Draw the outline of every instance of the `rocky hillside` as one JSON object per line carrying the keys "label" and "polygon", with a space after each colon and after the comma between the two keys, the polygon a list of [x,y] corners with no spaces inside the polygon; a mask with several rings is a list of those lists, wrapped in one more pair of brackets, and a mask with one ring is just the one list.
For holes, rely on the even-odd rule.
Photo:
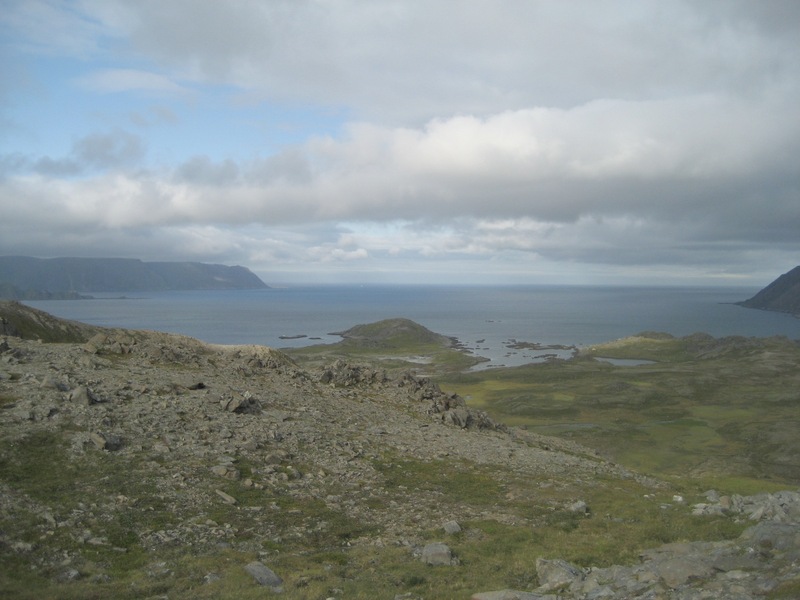
{"label": "rocky hillside", "polygon": [[17,256],[2,256],[0,260],[0,283],[16,288],[18,294],[56,294],[65,293],[150,291],[165,290],[248,289],[266,288],[266,284],[245,267],[188,262],[144,262],[136,259],[62,258],[43,259]]}
{"label": "rocky hillside", "polygon": [[760,291],[753,297],[737,304],[745,307],[789,313],[800,316],[800,265],[778,278]]}
{"label": "rocky hillside", "polygon": [[[88,328],[67,324],[20,305],[0,304],[4,324],[34,322],[42,326],[32,336],[12,326],[4,329],[0,352],[0,596],[19,598],[264,598],[264,588],[288,598],[492,599],[752,597],[791,586],[797,577],[800,501],[794,493],[747,498],[709,494],[694,508],[669,485],[638,476],[573,443],[505,428],[429,381],[410,372],[390,376],[377,367],[337,362],[307,372],[278,351],[258,346],[214,346],[181,336],[149,332]],[[72,332],[68,343],[45,343],[16,336],[45,338],[41,328]],[[647,551],[663,542],[685,540],[687,531],[704,532],[705,545],[682,543]],[[615,558],[638,564],[642,552],[644,565],[612,568]]]}

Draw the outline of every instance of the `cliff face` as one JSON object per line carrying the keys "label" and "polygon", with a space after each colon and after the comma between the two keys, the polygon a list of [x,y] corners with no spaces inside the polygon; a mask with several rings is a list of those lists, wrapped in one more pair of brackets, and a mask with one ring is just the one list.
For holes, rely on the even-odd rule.
{"label": "cliff face", "polygon": [[782,275],[751,298],[738,304],[745,307],[789,313],[800,316],[800,265]]}
{"label": "cliff face", "polygon": [[244,267],[188,262],[145,262],[135,259],[57,258],[49,259],[15,256],[0,257],[0,283],[6,283],[23,290],[45,290],[51,293],[74,292],[116,292],[201,289],[255,289],[268,287],[257,276]]}

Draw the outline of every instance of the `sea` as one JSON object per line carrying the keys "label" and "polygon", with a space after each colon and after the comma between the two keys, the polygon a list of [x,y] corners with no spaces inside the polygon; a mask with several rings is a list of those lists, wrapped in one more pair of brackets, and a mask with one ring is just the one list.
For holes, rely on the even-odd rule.
{"label": "sea", "polygon": [[[25,303],[58,316],[95,325],[174,332],[218,344],[256,344],[279,348],[292,348],[340,341],[339,333],[353,326],[396,317],[407,317],[435,332],[456,338],[465,349],[487,360],[478,368],[513,366],[571,355],[571,350],[559,346],[585,347],[650,330],[681,336],[703,331],[717,337],[737,335],[751,337],[782,336],[800,340],[800,319],[787,314],[743,308],[733,303],[752,297],[759,289],[736,287],[625,287],[522,285],[514,286],[374,285],[290,285],[257,290],[181,291],[116,294],[93,294],[94,300],[30,301]],[[538,348],[520,348],[515,342],[538,344]]]}

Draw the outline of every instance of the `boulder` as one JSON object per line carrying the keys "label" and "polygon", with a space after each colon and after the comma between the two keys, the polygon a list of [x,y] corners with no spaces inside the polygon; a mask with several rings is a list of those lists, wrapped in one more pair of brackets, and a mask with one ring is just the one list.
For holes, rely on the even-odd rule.
{"label": "boulder", "polygon": [[99,403],[100,401],[99,397],[90,389],[86,386],[79,386],[70,393],[70,401],[87,406]]}
{"label": "boulder", "polygon": [[242,396],[224,397],[219,401],[224,410],[238,414],[260,414],[262,411],[261,403],[248,392],[245,392]]}
{"label": "boulder", "polygon": [[69,386],[65,383],[63,381],[59,380],[52,376],[45,376],[40,383],[40,387],[44,389],[52,389],[64,392],[68,390]]}
{"label": "boulder", "polygon": [[123,439],[119,436],[114,434],[94,432],[90,434],[90,438],[93,444],[100,450],[115,451],[119,450],[123,447],[124,443]]}
{"label": "boulder", "polygon": [[427,545],[422,549],[421,560],[427,564],[433,566],[448,566],[457,565],[461,562],[453,554],[449,546],[443,543],[436,542]]}
{"label": "boulder", "polygon": [[553,560],[549,560],[538,558],[536,562],[536,569],[540,585],[539,590],[547,592],[552,591],[557,591],[566,588],[575,583],[580,581],[584,578],[584,574],[582,570],[568,562],[560,559]]}
{"label": "boulder", "polygon": [[458,522],[454,520],[446,522],[443,526],[444,531],[449,535],[454,535],[460,533],[462,529]]}
{"label": "boulder", "polygon": [[283,580],[264,564],[259,561],[255,561],[248,564],[244,567],[246,572],[253,577],[253,578],[259,585],[270,588],[273,593],[281,593],[284,591],[283,584]]}

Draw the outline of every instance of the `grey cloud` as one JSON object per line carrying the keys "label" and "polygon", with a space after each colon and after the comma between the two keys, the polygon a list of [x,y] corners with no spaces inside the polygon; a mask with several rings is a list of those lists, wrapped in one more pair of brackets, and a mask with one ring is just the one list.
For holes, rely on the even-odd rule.
{"label": "grey cloud", "polygon": [[77,160],[89,167],[104,169],[134,165],[144,157],[146,150],[145,144],[141,138],[132,134],[122,131],[116,131],[111,133],[89,135],[75,143],[73,147],[73,153]]}
{"label": "grey cloud", "polygon": [[195,156],[176,168],[175,175],[178,181],[200,185],[223,186],[230,186],[236,184],[240,175],[240,171],[238,165],[229,159],[215,164],[208,156]]}
{"label": "grey cloud", "polygon": [[780,23],[794,21],[792,3],[781,3],[780,9],[743,2],[705,5],[691,2],[605,2],[583,1],[564,3],[514,1],[501,4],[467,3],[454,10],[451,2],[399,3],[370,3],[347,1],[329,4],[306,1],[207,3],[180,0],[172,2],[111,3],[119,14],[115,26],[124,27],[138,49],[190,79],[231,84],[248,90],[260,90],[266,98],[354,107],[362,117],[382,117],[417,124],[437,115],[482,114],[536,105],[571,107],[596,98],[647,98],[680,96],[701,89],[709,91],[743,90],[742,85],[764,87],[775,84],[775,76],[796,78],[791,64],[800,44]]}
{"label": "grey cloud", "polygon": [[84,168],[79,162],[72,158],[55,159],[48,157],[42,157],[33,161],[33,170],[37,173],[49,177],[69,177],[77,175],[83,172]]}
{"label": "grey cloud", "polygon": [[255,184],[268,185],[279,181],[283,181],[292,184],[311,184],[313,176],[312,168],[307,155],[299,148],[289,148],[265,159],[254,161],[248,166],[247,180]]}

